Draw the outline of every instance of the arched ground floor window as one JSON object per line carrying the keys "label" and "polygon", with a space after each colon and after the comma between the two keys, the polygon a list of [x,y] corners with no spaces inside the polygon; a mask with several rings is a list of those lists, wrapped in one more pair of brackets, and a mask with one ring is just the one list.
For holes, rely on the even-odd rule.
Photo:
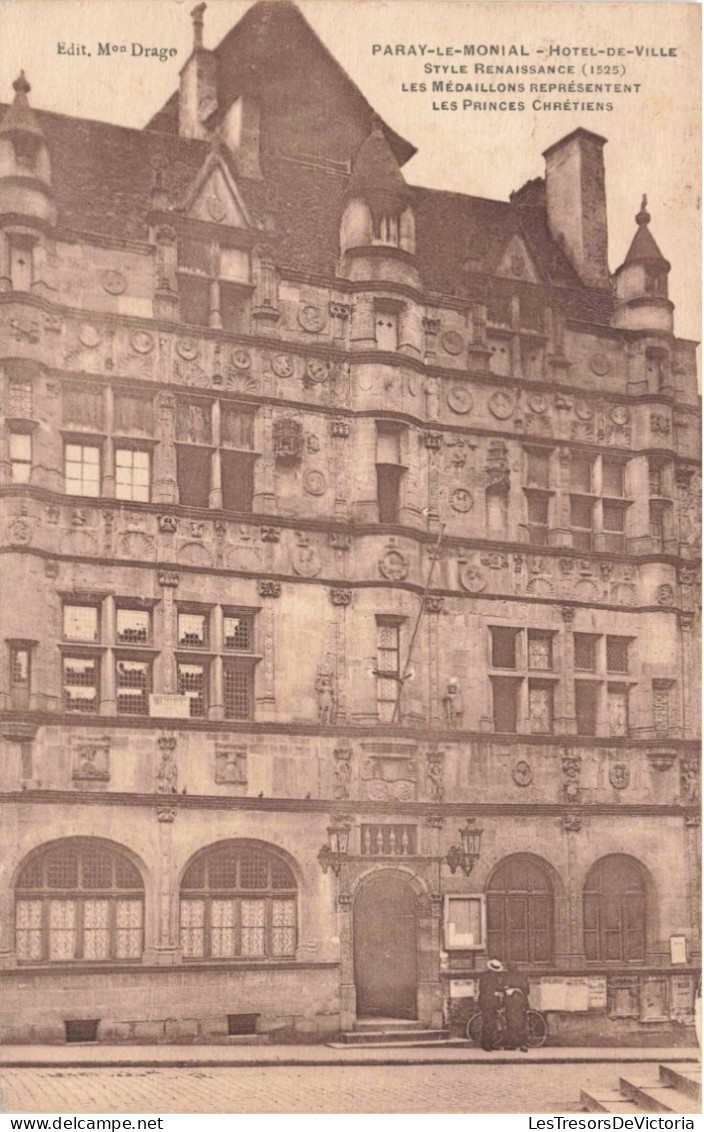
{"label": "arched ground floor window", "polygon": [[584,946],[586,958],[591,960],[633,962],[644,961],[646,952],[647,893],[643,868],[636,860],[626,855],[614,854],[601,859],[590,870],[584,887],[583,906]]}
{"label": "arched ground floor window", "polygon": [[244,842],[226,842],[202,852],[186,869],[181,886],[181,947],[185,959],[221,958],[270,958],[295,956],[297,923],[297,887],[294,875],[286,862],[272,850]]}
{"label": "arched ground floor window", "polygon": [[144,889],[139,870],[120,852],[92,839],[63,841],[37,853],[22,868],[17,881],[15,895],[16,951],[19,962],[43,962],[139,960],[143,951]]}
{"label": "arched ground floor window", "polygon": [[546,866],[530,856],[518,854],[501,861],[492,874],[487,887],[487,954],[493,958],[498,958],[508,963],[532,963],[549,962],[553,957],[554,911],[554,895],[552,881]]}

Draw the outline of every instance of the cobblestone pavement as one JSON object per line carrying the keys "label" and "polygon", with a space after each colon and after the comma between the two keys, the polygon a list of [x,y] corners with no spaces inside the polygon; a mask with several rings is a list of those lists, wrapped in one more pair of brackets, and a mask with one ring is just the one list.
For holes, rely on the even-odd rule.
{"label": "cobblestone pavement", "polygon": [[642,1070],[643,1065],[599,1063],[576,1065],[453,1065],[357,1066],[217,1068],[185,1068],[7,1069],[0,1072],[0,1111],[39,1113],[236,1113],[241,1114],[292,1113],[563,1113],[579,1111],[579,1088],[614,1088],[620,1075]]}

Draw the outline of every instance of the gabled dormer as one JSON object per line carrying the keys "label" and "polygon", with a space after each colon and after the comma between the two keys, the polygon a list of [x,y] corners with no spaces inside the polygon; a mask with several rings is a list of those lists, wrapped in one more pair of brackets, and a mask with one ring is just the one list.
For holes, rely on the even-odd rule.
{"label": "gabled dormer", "polygon": [[254,226],[248,212],[247,206],[217,142],[213,147],[202,168],[186,193],[179,211],[191,219],[242,229],[250,229]]}

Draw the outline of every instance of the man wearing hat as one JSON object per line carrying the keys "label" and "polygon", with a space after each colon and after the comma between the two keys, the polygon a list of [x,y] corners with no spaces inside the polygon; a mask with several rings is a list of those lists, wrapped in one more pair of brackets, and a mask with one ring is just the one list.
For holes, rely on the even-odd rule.
{"label": "man wearing hat", "polygon": [[482,1048],[486,1051],[491,1051],[496,1048],[498,1037],[498,1017],[497,1012],[502,1000],[505,968],[501,961],[497,959],[490,959],[487,964],[487,969],[479,976],[478,985],[478,1004],[482,1017]]}

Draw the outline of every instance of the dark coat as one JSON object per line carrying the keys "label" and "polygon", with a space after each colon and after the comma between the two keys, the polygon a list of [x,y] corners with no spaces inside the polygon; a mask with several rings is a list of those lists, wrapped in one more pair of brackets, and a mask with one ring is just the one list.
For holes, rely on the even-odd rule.
{"label": "dark coat", "polygon": [[486,970],[479,976],[478,985],[478,1004],[480,1011],[492,1010],[496,1010],[499,1002],[495,992],[503,990],[505,973]]}

